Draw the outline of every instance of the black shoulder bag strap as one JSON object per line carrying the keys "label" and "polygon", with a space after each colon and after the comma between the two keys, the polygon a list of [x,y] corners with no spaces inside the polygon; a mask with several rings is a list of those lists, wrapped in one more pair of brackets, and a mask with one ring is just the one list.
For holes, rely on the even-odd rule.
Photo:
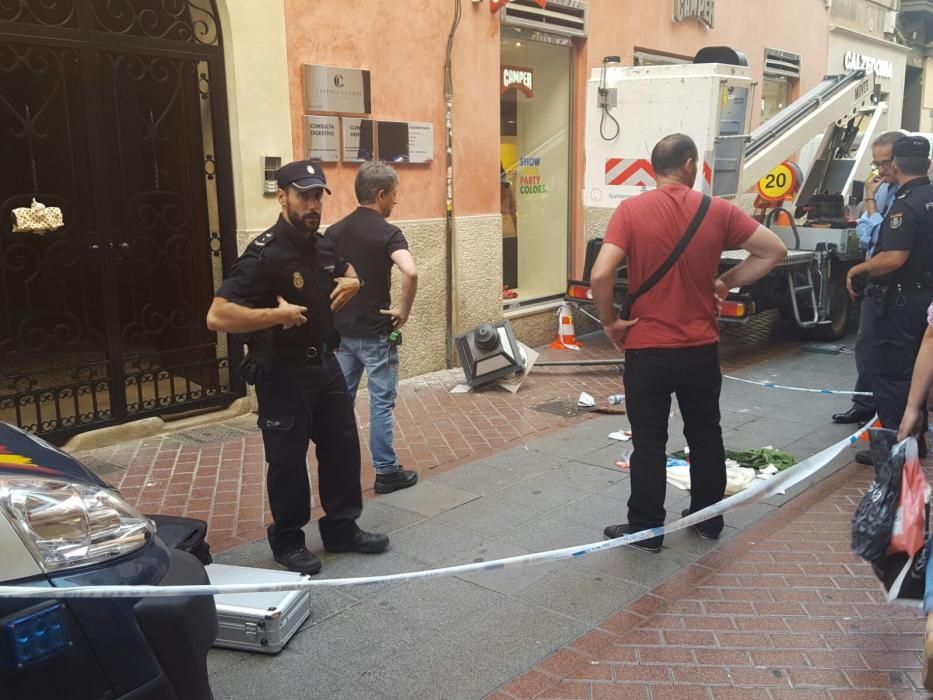
{"label": "black shoulder bag strap", "polygon": [[623,303],[620,313],[620,318],[624,320],[630,320],[630,316],[633,305],[636,300],[656,285],[669,271],[683,253],[701,225],[711,204],[711,197],[704,194],[698,210],[683,236],[665,261],[634,293],[630,293]]}

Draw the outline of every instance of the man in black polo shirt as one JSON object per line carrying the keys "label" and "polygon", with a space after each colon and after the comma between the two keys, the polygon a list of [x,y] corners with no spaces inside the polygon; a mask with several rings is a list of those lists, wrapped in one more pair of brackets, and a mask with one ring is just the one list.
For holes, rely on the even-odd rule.
{"label": "man in black polo shirt", "polygon": [[[342,338],[337,357],[354,401],[363,370],[367,375],[370,398],[370,448],[376,475],[375,492],[386,493],[416,485],[418,473],[400,467],[393,445],[393,411],[397,394],[399,362],[398,345],[390,335],[404,326],[408,319],[417,288],[417,271],[402,231],[387,221],[397,201],[398,177],[394,170],[385,163],[373,161],[362,164],[356,178],[355,190],[360,206],[353,213],[327,228],[325,235],[334,244],[339,255],[351,263],[366,282],[360,293],[335,315],[335,324]],[[398,307],[391,307],[391,275],[393,263],[402,273],[401,298]]]}
{"label": "man in black polo shirt", "polygon": [[243,368],[248,383],[255,384],[259,406],[259,417],[268,465],[267,488],[273,519],[267,534],[276,561],[289,569],[311,575],[321,570],[321,560],[306,548],[303,527],[311,520],[311,494],[307,465],[309,438],[315,442],[321,502],[325,515],[318,523],[325,549],[330,552],[381,553],[390,544],[386,535],[365,532],[355,523],[362,511],[359,442],[351,399],[333,352],[339,341],[333,325],[333,314],[360,290],[361,282],[352,266],[338,257],[330,242],[318,234],[324,192],[331,193],[319,164],[300,160],[281,167],[277,175],[281,213],[275,225],[252,241],[228,274],[215,297],[206,319],[210,330],[244,335],[250,351]]}

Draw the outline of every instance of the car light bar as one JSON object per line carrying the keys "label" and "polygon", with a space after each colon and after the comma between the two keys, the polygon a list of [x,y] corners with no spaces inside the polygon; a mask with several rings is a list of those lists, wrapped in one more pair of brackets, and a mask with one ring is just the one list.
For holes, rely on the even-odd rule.
{"label": "car light bar", "polygon": [[9,662],[13,670],[22,670],[31,665],[45,660],[72,646],[65,623],[62,604],[59,603],[36,610],[4,621],[2,626],[7,639],[10,653]]}

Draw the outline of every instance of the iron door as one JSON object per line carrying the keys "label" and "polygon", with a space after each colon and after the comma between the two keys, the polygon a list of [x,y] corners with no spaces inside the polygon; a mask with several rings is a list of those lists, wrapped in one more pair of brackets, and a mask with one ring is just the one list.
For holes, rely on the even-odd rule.
{"label": "iron door", "polygon": [[[0,163],[0,365],[0,419],[58,440],[87,429],[152,415],[227,403],[244,389],[230,369],[238,351],[205,327],[204,317],[225,265],[235,255],[229,149],[219,24],[212,0],[23,0],[0,4]],[[51,228],[56,219],[40,206],[59,208],[63,227]]]}

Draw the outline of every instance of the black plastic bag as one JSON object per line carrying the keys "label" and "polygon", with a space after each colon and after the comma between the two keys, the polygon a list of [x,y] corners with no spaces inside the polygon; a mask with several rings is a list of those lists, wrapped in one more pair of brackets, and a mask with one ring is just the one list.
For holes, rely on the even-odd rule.
{"label": "black plastic bag", "polygon": [[892,449],[897,441],[896,432],[888,429],[874,428],[869,430],[872,458],[876,473],[875,479],[861,501],[854,515],[852,527],[852,548],[854,553],[866,560],[873,561],[880,559],[884,556],[888,546],[897,512],[900,492],[902,471],[905,460],[904,449],[892,454]]}
{"label": "black plastic bag", "polygon": [[919,601],[924,600],[926,572],[929,553],[929,539],[918,553],[911,557],[903,552],[883,556],[877,560],[871,562],[874,572],[884,587],[887,601],[900,601],[904,600]]}

